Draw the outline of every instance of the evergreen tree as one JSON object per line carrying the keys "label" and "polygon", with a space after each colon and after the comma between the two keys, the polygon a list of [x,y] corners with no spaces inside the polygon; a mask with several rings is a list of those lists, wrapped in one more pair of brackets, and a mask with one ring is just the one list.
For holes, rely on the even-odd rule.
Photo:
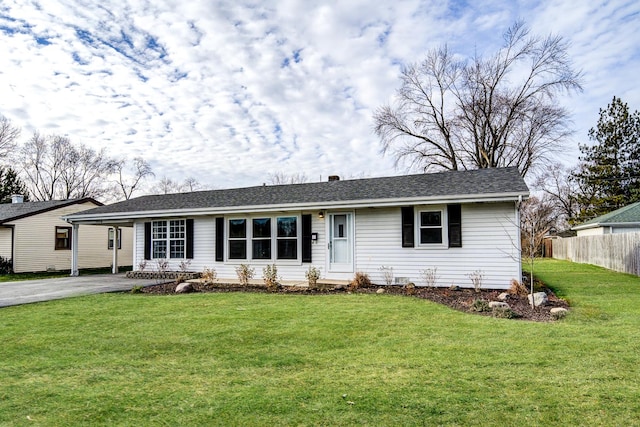
{"label": "evergreen tree", "polygon": [[614,95],[612,102],[604,109],[600,109],[600,116],[596,127],[589,130],[589,138],[596,144],[592,145],[581,145],[580,149],[582,153],[579,170],[575,175],[581,191],[578,197],[579,202],[583,207],[579,216],[582,222],[640,200],[640,113],[636,111],[630,114],[628,105]]}
{"label": "evergreen tree", "polygon": [[9,167],[0,167],[0,203],[10,203],[12,194],[20,194],[24,196],[24,201],[28,201],[28,191],[24,183],[13,169]]}

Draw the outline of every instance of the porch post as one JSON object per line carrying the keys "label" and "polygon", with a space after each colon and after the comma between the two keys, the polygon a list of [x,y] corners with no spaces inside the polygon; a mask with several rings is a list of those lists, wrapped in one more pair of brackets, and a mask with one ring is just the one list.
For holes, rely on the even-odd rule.
{"label": "porch post", "polygon": [[71,236],[72,242],[71,247],[72,251],[71,262],[71,276],[79,276],[78,263],[78,256],[79,228],[79,224],[73,222],[72,227],[72,231]]}
{"label": "porch post", "polygon": [[118,272],[118,235],[119,227],[115,226],[113,228],[113,255],[112,270],[112,274],[117,274]]}

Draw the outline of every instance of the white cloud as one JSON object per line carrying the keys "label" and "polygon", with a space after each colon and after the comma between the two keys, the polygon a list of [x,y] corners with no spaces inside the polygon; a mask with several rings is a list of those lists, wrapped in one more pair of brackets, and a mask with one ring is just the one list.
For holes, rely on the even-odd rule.
{"label": "white cloud", "polygon": [[269,171],[303,172],[313,180],[334,173],[375,176],[402,173],[393,169],[393,159],[380,156],[379,142],[372,130],[372,113],[394,95],[401,65],[420,60],[428,50],[447,42],[451,50],[466,55],[484,51],[491,52],[502,43],[501,33],[518,18],[525,18],[536,34],[558,33],[572,43],[570,53],[577,67],[585,70],[585,92],[565,98],[564,104],[575,113],[576,137],[570,143],[585,142],[588,128],[594,125],[599,110],[617,94],[634,109],[640,109],[640,94],[635,81],[640,55],[636,39],[640,11],[637,2],[624,0],[578,3],[568,0],[529,1],[432,2],[407,0],[394,2],[355,1],[322,3],[288,0],[255,3],[194,1],[89,1],[53,0],[28,4],[15,0],[0,4],[0,91],[0,112],[25,129],[25,138],[34,130],[69,135],[71,139],[99,148],[106,146],[113,156],[145,156],[157,174],[179,180],[191,175],[206,185],[221,187],[253,185],[267,181]]}

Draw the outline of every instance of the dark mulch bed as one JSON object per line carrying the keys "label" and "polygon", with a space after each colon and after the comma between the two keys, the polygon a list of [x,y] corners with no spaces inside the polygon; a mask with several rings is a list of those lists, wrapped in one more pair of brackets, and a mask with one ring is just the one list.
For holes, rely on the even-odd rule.
{"label": "dark mulch bed", "polygon": [[[568,308],[568,303],[564,300],[560,299],[548,288],[541,284],[536,284],[536,291],[544,291],[548,297],[548,301],[546,305],[532,309],[527,296],[509,294],[505,302],[509,304],[511,312],[481,311],[474,310],[475,300],[494,301],[499,301],[498,296],[505,291],[493,290],[481,290],[477,292],[472,289],[457,288],[455,289],[418,287],[412,290],[405,289],[401,286],[374,286],[357,289],[351,292],[362,293],[378,293],[380,289],[389,294],[404,295],[427,299],[460,311],[481,315],[544,322],[553,320],[549,310],[554,307]],[[347,287],[343,286],[327,289],[315,289],[288,287],[281,287],[274,291],[267,290],[265,286],[250,286],[242,287],[237,285],[193,283],[193,292],[267,292],[305,294],[310,295],[343,293],[350,292]],[[175,294],[176,283],[165,283],[142,288],[140,292],[150,294],[166,295]]]}

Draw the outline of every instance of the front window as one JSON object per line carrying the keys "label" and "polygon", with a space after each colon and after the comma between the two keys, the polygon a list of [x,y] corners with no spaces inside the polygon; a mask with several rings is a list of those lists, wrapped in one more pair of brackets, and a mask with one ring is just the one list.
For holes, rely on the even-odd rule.
{"label": "front window", "polygon": [[282,260],[298,260],[298,246],[299,234],[297,230],[298,217],[294,216],[287,217],[264,217],[233,219],[228,219],[228,233],[227,242],[229,251],[228,259],[233,260],[271,260],[275,259]]}
{"label": "front window", "polygon": [[419,233],[420,239],[420,244],[440,244],[443,242],[442,233],[443,229],[442,222],[442,211],[422,211],[420,214],[420,228]]}
{"label": "front window", "polygon": [[55,250],[71,250],[71,239],[72,227],[63,227],[55,226]]}
{"label": "front window", "polygon": [[259,218],[252,220],[253,224],[253,235],[252,246],[253,250],[252,255],[253,259],[265,259],[267,260],[271,259],[271,218]]}
{"label": "front window", "polygon": [[279,217],[277,220],[277,259],[297,259],[297,217]]}
{"label": "front window", "polygon": [[229,222],[229,259],[247,259],[246,242],[246,219],[231,219]]}
{"label": "front window", "polygon": [[179,259],[185,257],[186,237],[186,225],[185,220],[171,220],[167,221],[153,221],[152,226],[152,254],[154,259],[159,259],[168,258]]}

